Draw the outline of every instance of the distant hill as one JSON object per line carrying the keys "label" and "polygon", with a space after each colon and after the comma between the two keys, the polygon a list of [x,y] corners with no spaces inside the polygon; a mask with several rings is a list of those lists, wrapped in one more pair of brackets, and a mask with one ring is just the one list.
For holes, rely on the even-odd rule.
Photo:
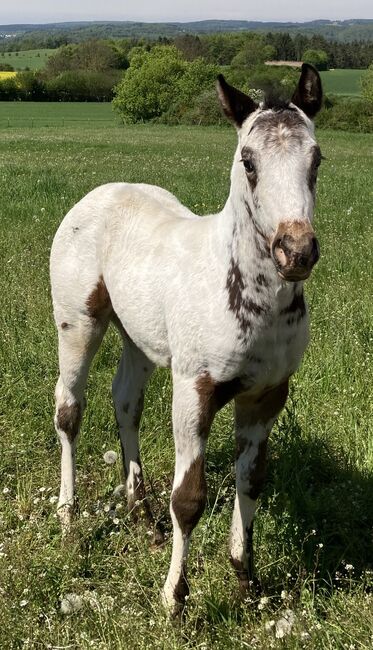
{"label": "distant hill", "polygon": [[225,32],[234,32],[247,30],[267,32],[271,31],[276,32],[302,33],[307,35],[318,34],[326,38],[344,42],[359,40],[373,41],[373,19],[353,19],[342,21],[318,20],[302,23],[284,22],[270,22],[227,20],[208,20],[182,23],[178,22],[154,23],[125,21],[73,22],[54,23],[46,24],[0,25],[0,44],[15,40],[19,43],[35,38],[54,38],[58,37],[68,42],[78,42],[91,38],[113,38],[136,37],[144,36],[149,38],[172,37],[185,33],[198,34]]}

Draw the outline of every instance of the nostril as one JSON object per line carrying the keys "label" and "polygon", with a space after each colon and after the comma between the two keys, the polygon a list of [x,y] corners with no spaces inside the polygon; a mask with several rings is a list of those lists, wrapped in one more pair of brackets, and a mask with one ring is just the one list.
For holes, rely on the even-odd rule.
{"label": "nostril", "polygon": [[309,261],[308,257],[304,255],[300,255],[297,261],[298,261],[298,266],[301,267],[305,267],[308,265],[308,261]]}
{"label": "nostril", "polygon": [[282,245],[282,239],[283,238],[279,237],[273,241],[272,248],[272,256],[277,266],[284,267],[288,264],[287,256]]}

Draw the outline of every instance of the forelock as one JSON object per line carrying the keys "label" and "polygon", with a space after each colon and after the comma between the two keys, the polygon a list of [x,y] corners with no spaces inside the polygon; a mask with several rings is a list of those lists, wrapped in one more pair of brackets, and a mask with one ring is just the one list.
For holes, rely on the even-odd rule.
{"label": "forelock", "polygon": [[[272,103],[264,103],[260,105],[260,109],[257,113],[255,119],[252,124],[249,133],[255,132],[255,134],[261,141],[264,146],[276,147],[288,146],[294,144],[301,144],[309,132],[308,124],[298,110],[287,103],[277,100],[276,104]],[[270,102],[269,98],[266,102]]]}

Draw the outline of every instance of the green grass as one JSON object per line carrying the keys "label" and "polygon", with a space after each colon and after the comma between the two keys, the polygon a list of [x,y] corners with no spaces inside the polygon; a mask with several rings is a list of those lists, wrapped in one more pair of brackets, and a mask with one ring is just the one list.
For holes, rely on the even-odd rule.
{"label": "green grass", "polygon": [[331,94],[349,96],[360,96],[361,92],[360,81],[362,76],[365,74],[365,70],[357,69],[333,69],[335,70],[324,71],[320,72],[324,90],[326,94]]}
{"label": "green grass", "polygon": [[[239,602],[235,578],[228,562],[227,542],[234,495],[232,412],[229,405],[217,416],[210,438],[207,458],[209,504],[193,538],[190,561],[191,592],[186,619],[180,627],[168,622],[161,611],[159,593],[169,564],[171,545],[152,553],[143,527],[135,528],[118,508],[119,526],[109,519],[103,506],[112,504],[112,490],[122,479],[119,465],[105,466],[102,456],[107,449],[119,450],[109,388],[121,350],[116,331],[110,331],[95,362],[88,385],[88,403],[78,450],[78,491],[81,513],[70,541],[62,540],[51,497],[59,493],[59,449],[52,423],[54,386],[57,376],[56,335],[52,319],[48,275],[48,256],[54,232],[67,210],[91,188],[108,181],[143,181],[163,185],[198,213],[217,211],[226,200],[235,139],[234,129],[143,126],[102,128],[98,123],[82,122],[79,127],[51,128],[2,127],[0,143],[0,257],[2,261],[0,327],[0,384],[0,648],[15,648],[178,649],[297,648],[320,649],[371,648],[373,636],[372,586],[373,442],[371,422],[371,275],[372,259],[371,192],[373,136],[324,131],[318,134],[325,160],[320,171],[315,227],[321,244],[321,259],[306,287],[312,322],[312,339],[301,368],[292,382],[291,398],[271,438],[268,479],[257,516],[255,534],[256,562],[268,599],[261,609],[258,599]],[[168,504],[173,468],[170,377],[167,371],[156,371],[149,386],[141,429],[143,462],[152,503],[157,514],[165,517],[169,533]],[[276,640],[270,621],[277,621],[286,607],[296,615],[292,636]],[[60,612],[61,598],[69,592],[84,596],[84,607],[68,617]]]}
{"label": "green grass", "polygon": [[48,59],[57,50],[51,49],[40,49],[38,50],[27,50],[16,52],[4,52],[0,54],[0,63],[7,63],[13,66],[15,70],[23,70],[28,67],[31,70],[39,70],[45,67]]}

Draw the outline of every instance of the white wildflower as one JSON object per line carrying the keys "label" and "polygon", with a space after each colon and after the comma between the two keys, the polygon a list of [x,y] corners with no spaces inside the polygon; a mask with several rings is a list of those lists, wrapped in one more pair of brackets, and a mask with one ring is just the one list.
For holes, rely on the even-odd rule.
{"label": "white wildflower", "polygon": [[2,493],[3,491],[4,496],[5,495],[10,493],[10,489],[8,487],[4,487]]}
{"label": "white wildflower", "polygon": [[62,614],[70,614],[81,609],[83,604],[82,598],[78,594],[71,593],[64,596],[61,601],[61,605],[60,609]]}
{"label": "white wildflower", "polygon": [[112,465],[116,463],[117,459],[117,453],[114,451],[110,450],[106,452],[105,452],[103,456],[104,462],[109,465]]}
{"label": "white wildflower", "polygon": [[88,518],[89,516],[89,512],[86,510],[85,509],[82,513],[82,517],[84,518]]}
{"label": "white wildflower", "polygon": [[22,600],[21,600],[19,604],[20,604],[20,607],[24,607],[28,604],[28,600],[24,599]]}
{"label": "white wildflower", "polygon": [[348,572],[349,570],[349,572],[354,570],[354,566],[351,564],[346,564],[345,567]]}
{"label": "white wildflower", "polygon": [[52,496],[49,498],[49,502],[52,504],[57,503],[58,501],[58,497],[56,496]]}
{"label": "white wildflower", "polygon": [[270,620],[265,623],[265,630],[268,632],[270,632],[273,627],[275,626],[275,622],[274,620]]}
{"label": "white wildflower", "polygon": [[269,598],[265,596],[264,596],[260,598],[260,603],[259,601],[258,608],[259,610],[263,610],[268,603],[269,602]]}

